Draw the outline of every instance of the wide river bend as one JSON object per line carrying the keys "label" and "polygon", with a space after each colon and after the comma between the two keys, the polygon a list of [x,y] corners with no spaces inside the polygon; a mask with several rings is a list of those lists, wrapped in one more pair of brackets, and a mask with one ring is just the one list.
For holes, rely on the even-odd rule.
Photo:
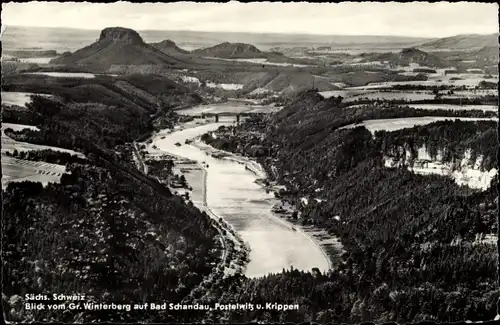
{"label": "wide river bend", "polygon": [[[328,259],[320,247],[313,242],[307,235],[298,230],[294,230],[290,224],[281,220],[271,212],[272,206],[277,202],[272,193],[267,194],[262,187],[255,183],[256,175],[237,162],[224,159],[217,159],[208,155],[203,151],[191,145],[184,144],[186,139],[192,139],[205,133],[216,129],[220,126],[232,124],[232,120],[228,117],[219,123],[212,123],[176,131],[170,133],[166,130],[155,135],[150,146],[155,145],[159,150],[208,164],[207,175],[207,205],[215,214],[221,217],[237,231],[241,237],[250,247],[250,261],[246,269],[246,277],[257,277],[272,273],[281,272],[283,268],[288,269],[292,266],[296,269],[309,271],[315,266],[322,272],[329,269],[329,263]],[[182,146],[175,146],[178,141]]]}

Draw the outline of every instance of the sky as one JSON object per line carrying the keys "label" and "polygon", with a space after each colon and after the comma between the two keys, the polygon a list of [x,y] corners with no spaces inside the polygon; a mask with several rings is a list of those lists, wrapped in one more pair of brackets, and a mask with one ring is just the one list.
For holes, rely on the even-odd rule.
{"label": "sky", "polygon": [[108,27],[120,26],[139,30],[174,30],[273,33],[336,35],[388,35],[426,37],[444,37],[462,34],[487,34],[498,33],[498,4],[493,4],[466,2],[451,3],[447,2],[429,3],[423,2],[401,3],[396,2],[380,3],[375,2],[315,3],[286,3],[270,2],[240,3],[232,1],[228,3],[204,3],[186,2],[164,3],[139,3],[117,2],[108,4],[100,3],[42,2],[12,3],[2,4],[2,24],[18,26],[61,27],[98,30]]}

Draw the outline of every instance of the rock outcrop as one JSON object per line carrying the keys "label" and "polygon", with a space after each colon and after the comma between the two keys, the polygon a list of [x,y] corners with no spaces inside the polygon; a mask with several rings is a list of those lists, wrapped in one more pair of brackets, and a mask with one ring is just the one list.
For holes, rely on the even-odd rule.
{"label": "rock outcrop", "polygon": [[123,42],[129,44],[143,45],[145,44],[141,36],[135,31],[131,29],[119,27],[109,27],[111,28],[106,28],[102,30],[100,36],[99,41],[104,41]]}

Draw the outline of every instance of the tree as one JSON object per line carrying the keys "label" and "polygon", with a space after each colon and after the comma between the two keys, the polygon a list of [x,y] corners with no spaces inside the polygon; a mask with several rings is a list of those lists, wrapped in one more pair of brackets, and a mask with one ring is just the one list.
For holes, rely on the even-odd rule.
{"label": "tree", "polygon": [[42,96],[37,95],[33,95],[31,98],[31,102],[25,105],[28,109],[39,113],[48,118],[54,116],[59,113],[63,109],[63,105],[49,98]]}

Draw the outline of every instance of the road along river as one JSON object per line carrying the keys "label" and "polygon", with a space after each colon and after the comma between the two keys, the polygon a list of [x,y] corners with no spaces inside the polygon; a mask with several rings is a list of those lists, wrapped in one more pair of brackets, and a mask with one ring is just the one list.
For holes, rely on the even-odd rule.
{"label": "road along river", "polygon": [[255,183],[257,176],[236,161],[211,157],[195,146],[184,144],[186,139],[192,139],[205,133],[216,129],[222,125],[229,125],[234,122],[228,118],[226,122],[214,123],[177,130],[170,133],[167,129],[156,134],[148,146],[148,152],[154,145],[159,150],[200,162],[205,162],[209,167],[207,168],[206,199],[208,207],[218,216],[222,217],[227,223],[233,227],[250,248],[250,261],[247,266],[245,275],[249,277],[263,276],[269,273],[281,272],[283,268],[288,269],[292,266],[296,269],[309,271],[316,266],[321,272],[329,269],[330,263],[323,250],[308,236],[277,217],[271,212],[271,208],[277,201],[272,194],[267,194],[261,186]]}

